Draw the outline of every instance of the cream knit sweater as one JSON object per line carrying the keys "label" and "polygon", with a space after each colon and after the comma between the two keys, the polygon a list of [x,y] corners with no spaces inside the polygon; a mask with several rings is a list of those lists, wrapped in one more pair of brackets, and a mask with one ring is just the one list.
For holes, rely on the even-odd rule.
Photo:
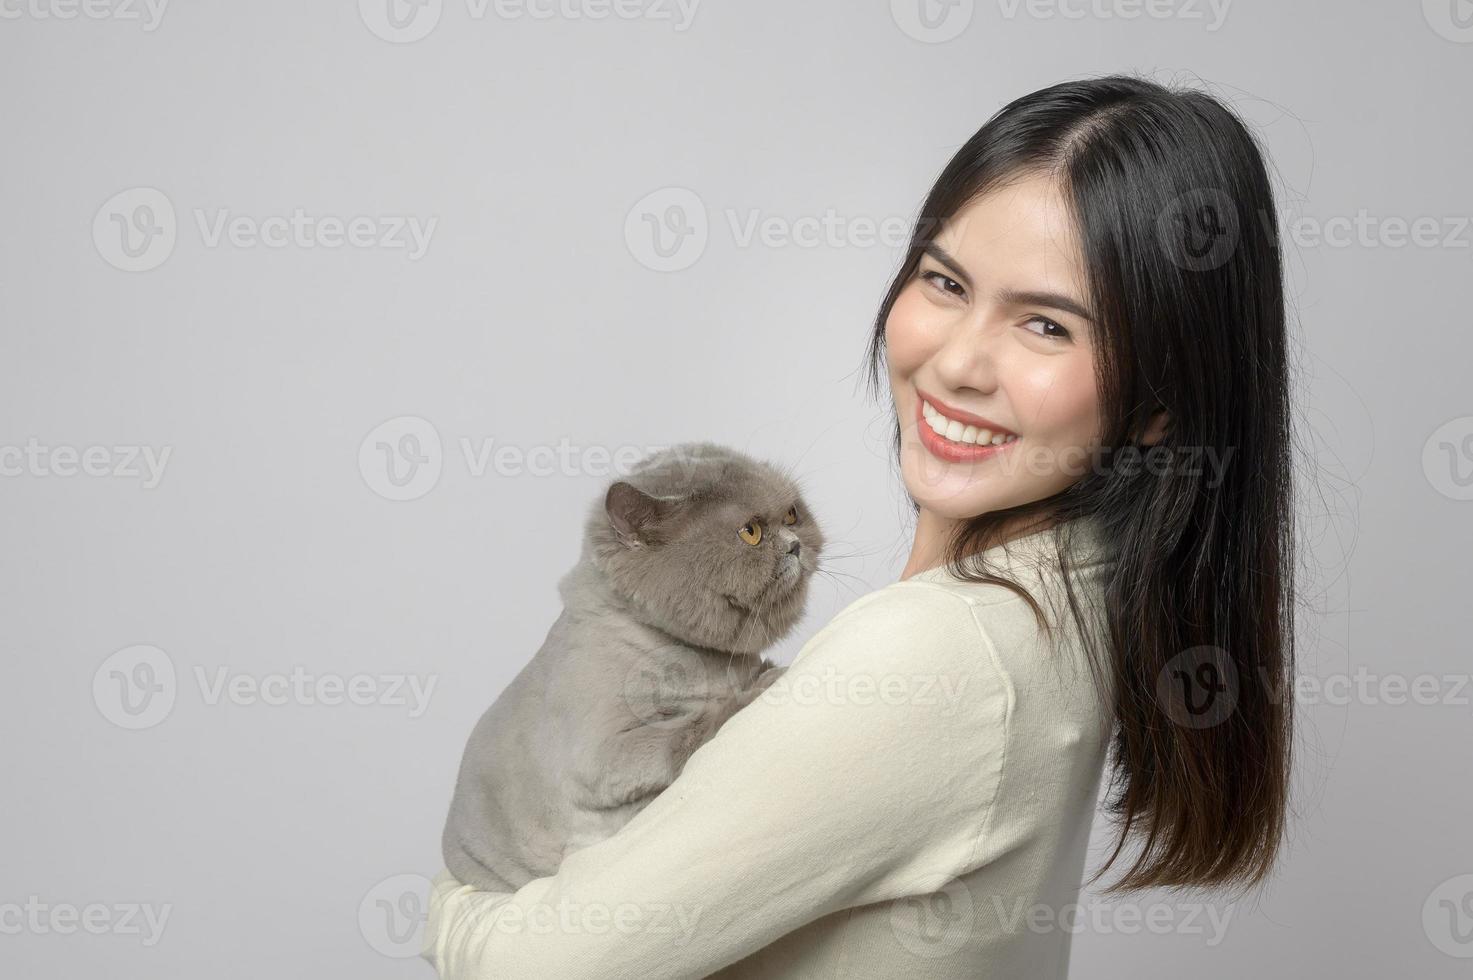
{"label": "cream knit sweater", "polygon": [[[473,890],[443,872],[435,879],[423,953],[444,980],[646,980],[716,977],[726,980],[939,980],[989,978],[1060,980],[1066,976],[1076,903],[1108,738],[1108,692],[1096,691],[1070,618],[1051,648],[1026,602],[1002,587],[962,582],[940,566],[871,592],[848,605],[801,648],[785,675],[694,754],[677,780],[613,837],[568,856],[557,873],[504,895]],[[987,554],[1049,609],[1063,594],[1057,573],[1044,568],[1052,535],[1040,531]],[[1089,525],[1074,558],[1076,592],[1086,605],[1097,602],[1108,561],[1097,532]]]}

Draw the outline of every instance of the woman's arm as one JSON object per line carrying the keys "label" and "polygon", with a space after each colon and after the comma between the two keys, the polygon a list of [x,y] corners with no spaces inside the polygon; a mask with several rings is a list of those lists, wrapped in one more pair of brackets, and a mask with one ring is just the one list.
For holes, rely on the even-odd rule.
{"label": "woman's arm", "polygon": [[478,891],[443,875],[435,882],[424,953],[445,980],[686,978],[706,976],[831,911],[930,890],[937,879],[970,871],[1001,775],[1004,741],[1012,696],[965,598],[924,583],[901,582],[859,598],[810,639],[768,692],[739,713],[691,757],[680,777],[614,836],[568,855],[555,875],[533,880],[511,895]]}

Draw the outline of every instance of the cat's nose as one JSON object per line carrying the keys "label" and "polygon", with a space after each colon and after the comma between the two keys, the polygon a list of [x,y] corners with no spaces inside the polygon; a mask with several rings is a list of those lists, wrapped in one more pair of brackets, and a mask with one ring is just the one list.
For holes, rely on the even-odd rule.
{"label": "cat's nose", "polygon": [[798,556],[801,550],[801,543],[799,540],[795,539],[790,546],[787,553],[789,555]]}

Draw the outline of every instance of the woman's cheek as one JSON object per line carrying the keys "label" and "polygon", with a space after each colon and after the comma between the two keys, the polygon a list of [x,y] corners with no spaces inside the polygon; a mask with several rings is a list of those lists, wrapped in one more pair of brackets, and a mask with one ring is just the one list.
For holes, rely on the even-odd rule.
{"label": "woman's cheek", "polygon": [[886,345],[895,369],[903,374],[908,374],[926,360],[934,344],[936,330],[928,315],[927,303],[916,291],[913,283],[904,289],[893,304],[886,323]]}
{"label": "woman's cheek", "polygon": [[1040,437],[1039,441],[1084,446],[1099,423],[1093,374],[1087,361],[1072,359],[1050,358],[1049,363],[1035,366],[1026,372],[1023,387],[1026,403],[1022,408],[1024,424]]}

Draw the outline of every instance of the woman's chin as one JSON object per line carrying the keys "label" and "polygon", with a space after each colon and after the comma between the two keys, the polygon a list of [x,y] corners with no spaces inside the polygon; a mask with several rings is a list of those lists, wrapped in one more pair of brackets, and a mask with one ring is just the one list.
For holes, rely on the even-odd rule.
{"label": "woman's chin", "polygon": [[960,466],[944,472],[937,472],[930,467],[918,474],[906,469],[903,473],[905,485],[910,496],[920,507],[939,516],[963,520],[995,509],[999,506],[993,483],[967,473],[967,467]]}
{"label": "woman's chin", "polygon": [[999,508],[984,497],[973,496],[916,498],[921,508],[939,517],[961,521],[970,519]]}

